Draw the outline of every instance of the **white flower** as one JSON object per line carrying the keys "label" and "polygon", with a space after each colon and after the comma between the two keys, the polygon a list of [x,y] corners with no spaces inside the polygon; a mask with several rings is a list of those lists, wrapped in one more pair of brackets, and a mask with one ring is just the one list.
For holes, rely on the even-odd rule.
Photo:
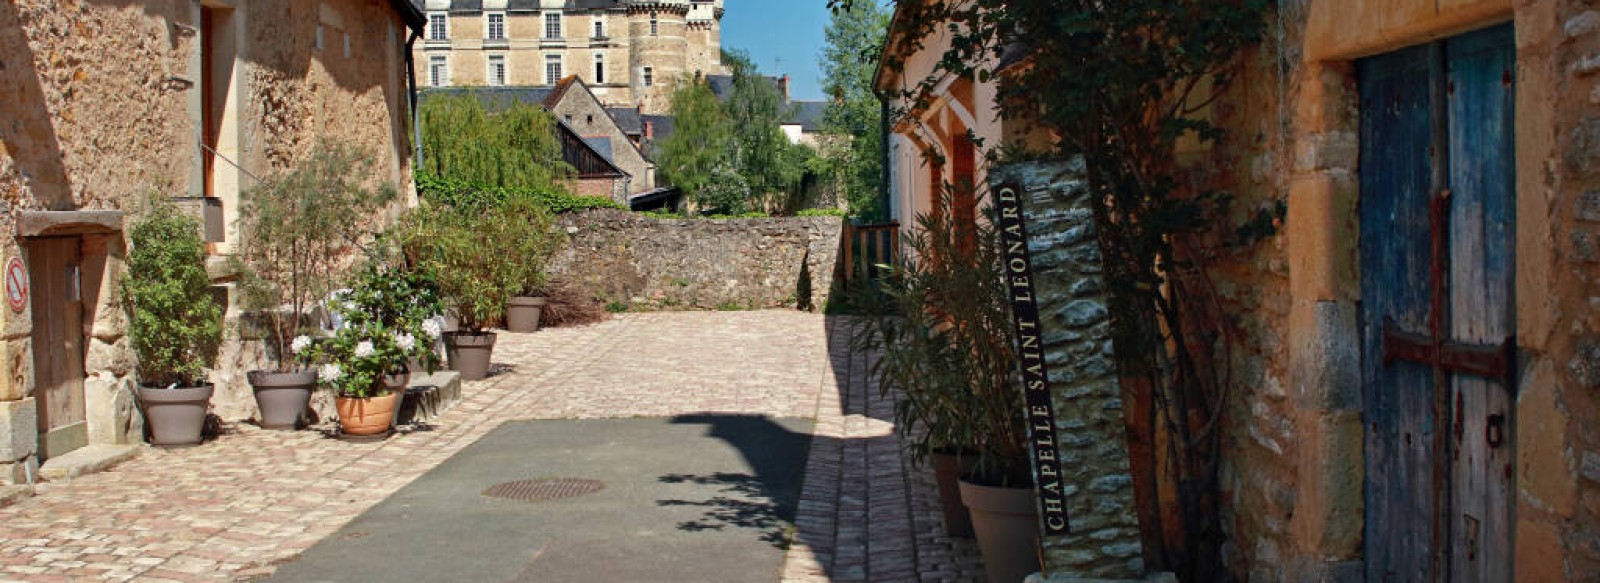
{"label": "white flower", "polygon": [[439,338],[442,334],[442,326],[437,319],[429,319],[424,322],[422,326],[425,333],[434,338]]}
{"label": "white flower", "polygon": [[416,340],[414,336],[408,333],[401,333],[395,335],[394,339],[397,346],[404,352],[411,352],[416,346]]}
{"label": "white flower", "polygon": [[376,352],[373,342],[368,339],[357,344],[354,350],[353,355],[357,358],[365,358],[373,356]]}
{"label": "white flower", "polygon": [[359,307],[355,302],[351,301],[346,301],[344,305],[345,311],[352,314],[358,312]]}
{"label": "white flower", "polygon": [[334,382],[343,377],[343,372],[341,367],[335,363],[328,363],[319,368],[319,375],[321,379],[326,382]]}
{"label": "white flower", "polygon": [[311,346],[312,342],[308,336],[300,335],[293,339],[290,347],[293,354],[299,355]]}

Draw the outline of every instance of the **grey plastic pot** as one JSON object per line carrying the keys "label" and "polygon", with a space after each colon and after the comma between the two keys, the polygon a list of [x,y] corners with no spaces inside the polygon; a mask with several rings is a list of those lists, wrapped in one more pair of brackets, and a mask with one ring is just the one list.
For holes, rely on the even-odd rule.
{"label": "grey plastic pot", "polygon": [[546,298],[540,297],[514,297],[509,300],[506,310],[507,330],[514,333],[529,333],[538,331],[542,309],[547,303]]}
{"label": "grey plastic pot", "polygon": [[261,427],[266,429],[285,430],[298,429],[309,404],[310,398],[317,381],[317,373],[313,371],[301,371],[282,373],[257,370],[247,373],[247,378],[252,386],[258,407]]}
{"label": "grey plastic pot", "polygon": [[979,485],[962,480],[959,484],[962,501],[968,508],[988,580],[995,583],[1009,583],[1022,582],[1029,576],[1040,571],[1036,501],[1033,488],[1002,488]]}
{"label": "grey plastic pot", "polygon": [[447,355],[451,369],[460,373],[461,380],[467,381],[485,379],[490,366],[493,347],[497,336],[491,332],[476,334],[468,332],[451,332],[444,335]]}
{"label": "grey plastic pot", "polygon": [[139,387],[137,392],[149,429],[149,441],[154,445],[192,445],[201,443],[210,399],[214,392],[214,386],[209,384],[197,387],[163,388]]}

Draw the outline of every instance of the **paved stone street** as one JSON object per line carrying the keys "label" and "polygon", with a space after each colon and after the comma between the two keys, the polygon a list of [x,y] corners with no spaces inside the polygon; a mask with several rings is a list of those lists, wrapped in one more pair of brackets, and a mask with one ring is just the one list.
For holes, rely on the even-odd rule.
{"label": "paved stone street", "polygon": [[434,422],[374,444],[332,440],[319,431],[266,432],[244,423],[227,424],[222,438],[187,450],[145,449],[140,456],[111,470],[64,483],[41,483],[35,496],[0,509],[0,581],[259,579],[507,420],[657,417],[703,412],[815,418],[816,429],[800,502],[795,539],[785,564],[785,581],[970,581],[979,573],[970,541],[952,541],[943,535],[929,471],[908,471],[893,432],[892,407],[865,378],[869,360],[848,350],[848,320],[786,311],[628,314],[594,326],[501,336],[494,361],[504,364],[497,376],[463,385],[463,401]]}

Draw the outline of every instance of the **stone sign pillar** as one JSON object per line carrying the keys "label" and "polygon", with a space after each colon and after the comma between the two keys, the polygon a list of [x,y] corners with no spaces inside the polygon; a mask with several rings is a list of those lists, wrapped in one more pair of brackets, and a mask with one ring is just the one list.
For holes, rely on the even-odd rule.
{"label": "stone sign pillar", "polygon": [[1147,579],[1124,421],[1124,410],[1115,364],[1106,289],[1093,209],[1081,158],[1067,162],[1018,164],[998,168],[989,175],[1017,331],[1020,366],[1027,398],[1030,443],[1036,481],[1045,572],[1036,581],[1141,580]]}

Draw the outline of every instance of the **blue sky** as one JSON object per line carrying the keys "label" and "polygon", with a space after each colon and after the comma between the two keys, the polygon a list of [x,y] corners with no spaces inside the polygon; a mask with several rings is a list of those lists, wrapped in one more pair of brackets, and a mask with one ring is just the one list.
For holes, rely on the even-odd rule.
{"label": "blue sky", "polygon": [[823,100],[818,60],[824,44],[824,32],[829,20],[827,0],[726,0],[722,42],[725,48],[736,48],[748,51],[762,72],[774,76],[786,73],[791,76],[791,98],[799,100]]}

